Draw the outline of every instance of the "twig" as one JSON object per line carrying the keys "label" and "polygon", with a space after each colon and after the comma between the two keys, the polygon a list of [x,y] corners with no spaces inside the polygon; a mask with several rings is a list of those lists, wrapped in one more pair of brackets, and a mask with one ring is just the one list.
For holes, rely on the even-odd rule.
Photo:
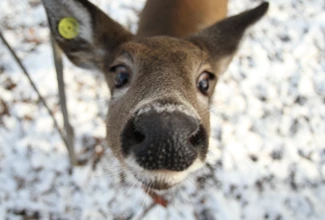
{"label": "twig", "polygon": [[10,52],[21,69],[28,79],[31,85],[37,94],[40,100],[48,112],[52,119],[55,127],[59,133],[59,134],[67,148],[68,146],[68,145],[67,141],[64,136],[60,128],[59,127],[57,122],[52,112],[47,104],[45,100],[42,96],[34,83],[31,78],[30,75],[18,57],[12,48],[6,40],[2,34],[1,30],[0,32],[0,37],[3,42]]}
{"label": "twig", "polygon": [[62,57],[62,53],[56,42],[52,35],[51,36],[51,40],[53,51],[54,64],[55,64],[57,79],[59,95],[59,101],[63,117],[65,132],[65,138],[67,142],[67,148],[69,155],[70,163],[73,165],[77,165],[77,162],[74,150],[74,133],[73,128],[70,123],[69,121],[69,117],[66,102],[66,98],[64,81],[63,70]]}
{"label": "twig", "polygon": [[156,192],[146,187],[144,187],[145,192],[150,196],[155,203],[160,205],[166,208],[167,207],[169,202],[162,196],[157,194]]}

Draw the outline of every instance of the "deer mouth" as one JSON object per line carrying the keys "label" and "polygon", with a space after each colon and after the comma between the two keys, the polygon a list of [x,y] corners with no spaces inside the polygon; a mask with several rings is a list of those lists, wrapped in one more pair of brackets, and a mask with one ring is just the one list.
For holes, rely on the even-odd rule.
{"label": "deer mouth", "polygon": [[160,191],[167,190],[182,182],[191,173],[197,170],[203,166],[203,162],[197,158],[195,161],[189,168],[183,171],[177,172],[179,171],[161,170],[147,170],[139,166],[135,160],[134,156],[129,156],[125,161],[126,168],[131,172],[137,181],[138,181],[146,188]]}
{"label": "deer mouth", "polygon": [[163,190],[167,190],[172,187],[178,184],[173,182],[168,182],[168,180],[150,180],[146,179],[141,176],[139,176],[135,175],[135,178],[140,182],[141,182],[144,187],[145,188],[157,190],[161,191]]}

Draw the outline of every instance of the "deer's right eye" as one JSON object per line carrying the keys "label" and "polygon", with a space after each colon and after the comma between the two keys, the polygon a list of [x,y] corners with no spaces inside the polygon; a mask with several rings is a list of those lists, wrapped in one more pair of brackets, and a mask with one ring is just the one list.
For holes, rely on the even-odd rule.
{"label": "deer's right eye", "polygon": [[120,88],[127,84],[129,82],[130,74],[128,70],[125,66],[120,65],[118,66],[114,66],[109,70],[115,74],[114,80],[114,84],[116,88]]}

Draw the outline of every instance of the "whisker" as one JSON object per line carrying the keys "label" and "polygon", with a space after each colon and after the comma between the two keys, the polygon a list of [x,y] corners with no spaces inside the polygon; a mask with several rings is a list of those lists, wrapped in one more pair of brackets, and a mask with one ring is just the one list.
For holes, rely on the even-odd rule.
{"label": "whisker", "polygon": [[204,114],[208,114],[211,110],[215,110],[223,107],[223,106],[228,104],[232,102],[232,100],[231,100],[221,103],[216,104],[210,103],[208,107],[208,108],[198,111],[200,112],[197,113],[201,114],[205,112],[207,112]]}
{"label": "whisker", "polygon": [[142,209],[143,211],[145,207],[143,206],[145,206],[145,202],[147,198],[147,196],[144,196],[143,199],[140,209],[134,216],[132,219],[135,220],[139,220],[143,217],[141,213],[142,211]]}
{"label": "whisker", "polygon": [[96,178],[109,177],[115,177],[122,173],[123,170],[119,170],[117,171],[108,173],[100,175],[93,175],[92,177]]}
{"label": "whisker", "polygon": [[190,188],[191,186],[193,191],[194,190],[195,191],[197,187],[196,188],[196,184],[193,178],[187,178],[187,183],[188,181]]}
{"label": "whisker", "polygon": [[127,195],[129,192],[137,182],[136,181],[135,179],[131,185],[128,185],[128,187],[126,191],[125,189],[125,193],[121,193],[116,199],[118,202],[123,196],[127,196]]}

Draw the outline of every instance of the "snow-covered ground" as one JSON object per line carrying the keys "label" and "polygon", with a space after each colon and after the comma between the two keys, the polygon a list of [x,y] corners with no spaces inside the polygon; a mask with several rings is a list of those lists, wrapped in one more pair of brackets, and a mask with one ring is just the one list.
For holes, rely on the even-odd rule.
{"label": "snow-covered ground", "polygon": [[[325,219],[325,0],[272,0],[268,15],[247,32],[245,39],[231,65],[217,86],[215,100],[211,109],[212,119],[212,136],[209,165],[190,178],[182,185],[167,194],[168,206],[152,205],[152,199],[134,181],[124,178],[118,163],[105,144],[105,117],[109,95],[103,78],[100,74],[78,69],[65,59],[65,76],[69,109],[76,136],[76,151],[87,159],[86,164],[70,171],[67,152],[48,114],[4,45],[0,41],[0,219],[172,219],[220,219],[224,220],[297,219]],[[0,0],[0,29],[23,61],[34,80],[61,124],[62,119],[59,111],[57,89],[45,13],[39,0]],[[143,6],[144,0],[92,0],[111,16],[132,30],[136,30],[137,14]],[[230,15],[257,5],[257,0],[230,0]],[[94,159],[104,148],[106,153],[97,164]]]}

